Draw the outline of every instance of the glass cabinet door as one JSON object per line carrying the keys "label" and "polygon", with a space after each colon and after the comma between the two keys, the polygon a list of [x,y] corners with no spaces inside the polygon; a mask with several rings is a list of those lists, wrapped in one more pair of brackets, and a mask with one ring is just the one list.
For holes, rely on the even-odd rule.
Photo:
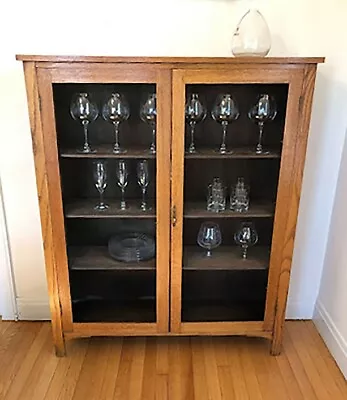
{"label": "glass cabinet door", "polygon": [[263,329],[265,313],[275,211],[286,116],[289,85],[285,77],[274,77],[269,71],[265,76],[258,72],[248,71],[248,75],[230,71],[174,71],[173,113],[173,207],[176,217],[176,224],[172,227],[171,316],[171,329],[176,332],[193,333],[206,333],[210,330],[227,332],[235,329],[241,332],[245,323],[257,330]]}
{"label": "glass cabinet door", "polygon": [[74,70],[72,79],[53,78],[52,91],[57,141],[69,278],[72,318],[72,324],[92,324],[115,323],[115,329],[138,329],[144,332],[168,332],[168,309],[169,241],[170,200],[169,196],[170,166],[167,156],[170,144],[170,101],[165,95],[165,87],[170,85],[169,77],[165,72],[147,71],[134,71],[132,77],[126,67],[111,67],[104,73],[99,69],[94,75],[86,68],[80,67],[81,76]]}

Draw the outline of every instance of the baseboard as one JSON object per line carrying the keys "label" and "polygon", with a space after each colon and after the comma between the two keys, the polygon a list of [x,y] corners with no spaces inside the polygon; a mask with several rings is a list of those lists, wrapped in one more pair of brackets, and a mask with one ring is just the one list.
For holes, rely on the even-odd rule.
{"label": "baseboard", "polygon": [[18,298],[17,301],[18,310],[18,314],[19,320],[51,320],[50,314],[49,303],[46,301],[42,301],[35,299],[24,299]]}
{"label": "baseboard", "polygon": [[316,305],[313,319],[316,326],[320,334],[346,379],[347,379],[347,342],[340,333],[331,317],[321,302],[317,301]]}

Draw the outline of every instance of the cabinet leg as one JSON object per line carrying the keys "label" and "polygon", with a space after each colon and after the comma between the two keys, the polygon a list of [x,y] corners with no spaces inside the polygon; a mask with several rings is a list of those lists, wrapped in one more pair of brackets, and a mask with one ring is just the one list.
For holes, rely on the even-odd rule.
{"label": "cabinet leg", "polygon": [[281,354],[282,348],[282,336],[279,340],[275,335],[272,340],[271,345],[270,354],[273,356],[277,356]]}
{"label": "cabinet leg", "polygon": [[53,338],[54,342],[55,353],[57,357],[65,357],[66,355],[66,342],[64,336],[62,332],[57,333],[59,334],[53,334]]}

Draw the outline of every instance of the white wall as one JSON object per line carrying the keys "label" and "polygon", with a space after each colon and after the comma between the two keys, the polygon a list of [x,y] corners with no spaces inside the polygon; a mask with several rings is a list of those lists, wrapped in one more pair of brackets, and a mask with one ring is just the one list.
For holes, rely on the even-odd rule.
{"label": "white wall", "polygon": [[[218,56],[230,56],[230,38],[235,25],[245,10],[245,1],[219,0],[140,0],[114,1],[106,0],[102,2],[62,0],[58,2],[34,0],[6,3],[7,10],[2,9],[1,37],[6,39],[1,41],[0,64],[0,104],[2,128],[0,134],[0,170],[2,175],[4,198],[21,317],[43,316],[47,309],[47,294],[45,282],[32,154],[23,75],[20,63],[14,60],[15,53],[52,54]],[[327,56],[327,63],[319,68],[311,133],[309,143],[302,201],[291,284],[288,316],[302,318],[311,317],[319,286],[321,271],[344,132],[338,100],[344,96],[347,77],[342,75],[344,57],[341,45],[346,37],[344,26],[347,15],[347,3],[342,0],[265,0],[260,2],[273,34],[273,46],[271,55]],[[83,37],[80,33],[83,27],[87,27],[88,35]]]}
{"label": "white wall", "polygon": [[[321,286],[316,306],[315,315],[316,324],[320,332],[347,379],[347,313],[346,309],[347,303],[347,248],[346,244],[347,232],[347,139],[345,143],[339,176],[330,228]],[[347,128],[347,102],[345,101],[344,109],[345,113],[345,125]]]}

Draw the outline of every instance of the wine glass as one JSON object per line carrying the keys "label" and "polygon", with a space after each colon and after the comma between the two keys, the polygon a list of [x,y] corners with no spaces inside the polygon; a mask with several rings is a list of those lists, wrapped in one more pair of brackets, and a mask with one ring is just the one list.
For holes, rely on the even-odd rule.
{"label": "wine glass", "polygon": [[156,137],[156,120],[157,116],[156,99],[156,94],[150,94],[147,99],[145,103],[141,106],[140,111],[140,117],[142,121],[147,123],[151,126],[152,130],[152,140],[149,151],[152,155],[156,153],[156,143],[155,145]]}
{"label": "wine glass", "polygon": [[222,242],[222,237],[219,225],[215,223],[211,222],[205,222],[201,224],[200,229],[198,235],[197,242],[199,246],[207,250],[206,255],[207,257],[211,257],[212,253],[212,249],[218,247]]}
{"label": "wine glass", "polygon": [[128,169],[127,164],[125,160],[118,160],[117,165],[116,163],[116,168],[117,184],[121,190],[121,196],[120,209],[123,211],[127,209],[127,207],[125,199],[125,190],[128,184]]}
{"label": "wine glass", "polygon": [[74,95],[71,101],[70,106],[70,113],[73,119],[82,123],[83,128],[84,132],[84,144],[82,149],[76,150],[81,153],[93,153],[97,150],[92,149],[89,143],[88,136],[88,129],[89,123],[95,121],[99,113],[97,105],[92,101],[89,94],[82,92]]}
{"label": "wine glass", "polygon": [[114,128],[115,138],[115,142],[113,148],[113,152],[116,154],[124,153],[127,151],[120,147],[119,140],[119,127],[120,123],[125,121],[130,117],[130,112],[128,104],[124,97],[119,93],[112,93],[110,98],[106,102],[103,107],[102,111],[103,119],[113,124]]}
{"label": "wine glass", "polygon": [[144,211],[146,211],[150,209],[147,204],[146,197],[147,190],[149,183],[149,167],[147,159],[142,161],[138,162],[137,167],[137,173],[138,183],[142,191],[142,199],[140,208]]}
{"label": "wine glass", "polygon": [[239,116],[239,112],[237,103],[233,98],[231,94],[223,94],[218,96],[213,107],[211,114],[214,120],[222,125],[222,130],[223,132],[222,143],[219,150],[220,154],[232,153],[232,151],[227,151],[226,143],[226,139],[227,131],[229,123],[236,120]]}
{"label": "wine glass", "polygon": [[199,99],[199,95],[194,93],[190,95],[190,96],[186,104],[185,109],[185,116],[186,120],[190,127],[190,131],[191,141],[188,149],[188,153],[196,153],[196,150],[194,142],[195,127],[197,123],[201,122],[205,119],[206,115],[206,110],[205,108]]}
{"label": "wine glass", "polygon": [[249,111],[248,115],[251,120],[258,124],[259,130],[259,136],[258,143],[256,147],[256,154],[269,154],[269,152],[263,150],[262,142],[264,126],[265,122],[273,120],[277,114],[277,109],[275,100],[267,94],[261,94],[258,98],[256,103]]}
{"label": "wine glass", "polygon": [[107,162],[102,160],[97,160],[93,162],[94,166],[93,170],[94,176],[94,182],[97,189],[100,197],[99,202],[94,208],[97,210],[102,211],[108,209],[109,207],[104,201],[104,192],[107,186]]}
{"label": "wine glass", "polygon": [[236,243],[236,244],[240,245],[242,249],[242,258],[245,259],[247,258],[247,254],[248,250],[249,247],[255,245],[258,241],[258,236],[257,232],[254,227],[254,225],[250,222],[246,222],[242,223],[240,228],[234,235],[234,239]]}

